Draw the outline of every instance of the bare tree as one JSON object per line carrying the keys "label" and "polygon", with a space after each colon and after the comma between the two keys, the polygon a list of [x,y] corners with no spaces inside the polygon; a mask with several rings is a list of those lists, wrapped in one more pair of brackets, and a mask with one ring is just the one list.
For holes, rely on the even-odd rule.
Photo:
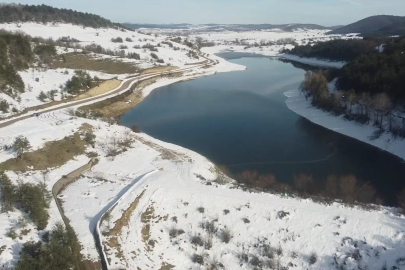
{"label": "bare tree", "polygon": [[298,175],[294,175],[294,185],[298,192],[302,195],[307,195],[312,191],[313,185],[314,182],[311,174],[306,174],[302,173]]}
{"label": "bare tree", "polygon": [[[377,112],[377,123],[381,128],[383,124],[383,117],[385,113],[387,113],[391,112],[392,108],[392,103],[390,99],[386,93],[381,93],[376,95],[374,95],[372,103],[374,108]],[[380,115],[381,119],[379,121],[379,117]]]}
{"label": "bare tree", "polygon": [[[365,114],[368,116],[369,115],[368,108],[370,107],[371,103],[371,98],[370,93],[366,92],[363,92],[359,100],[359,107],[361,110],[361,114]],[[364,112],[365,110],[365,113]]]}
{"label": "bare tree", "polygon": [[329,176],[328,176],[326,181],[325,190],[326,195],[334,199],[336,199],[338,195],[338,180],[336,176],[335,175],[331,175]]}
{"label": "bare tree", "polygon": [[353,204],[355,199],[356,183],[356,177],[353,175],[348,175],[340,178],[340,190],[343,198],[345,202]]}
{"label": "bare tree", "polygon": [[354,90],[352,89],[350,90],[346,93],[347,100],[349,103],[349,114],[351,114],[352,110],[352,106],[356,99],[356,94]]}
{"label": "bare tree", "polygon": [[397,198],[398,204],[402,209],[403,210],[405,211],[405,189],[404,189],[398,194]]}

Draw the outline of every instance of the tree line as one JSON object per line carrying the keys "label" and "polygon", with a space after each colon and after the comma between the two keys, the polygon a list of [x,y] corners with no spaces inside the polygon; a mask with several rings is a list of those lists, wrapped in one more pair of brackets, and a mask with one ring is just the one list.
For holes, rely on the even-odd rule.
{"label": "tree line", "polygon": [[53,23],[57,22],[70,23],[76,25],[81,25],[86,27],[101,28],[125,28],[121,25],[110,21],[100,16],[93,14],[80,12],[69,9],[60,9],[45,5],[31,5],[9,4],[2,4],[0,7],[0,23],[28,22],[47,23]]}
{"label": "tree line", "polygon": [[16,185],[12,183],[12,182],[4,172],[0,172],[0,191],[1,195],[0,200],[1,212],[7,212],[12,211],[17,208],[28,214],[33,223],[36,225],[38,230],[42,230],[45,229],[48,223],[49,215],[47,210],[49,207],[51,196],[44,183],[37,184],[29,183],[23,183],[21,182]]}
{"label": "tree line", "polygon": [[301,83],[300,88],[306,99],[311,99],[311,104],[316,107],[332,113],[337,116],[343,115],[348,120],[352,120],[362,124],[372,124],[379,128],[369,139],[377,139],[384,131],[388,131],[395,137],[405,137],[405,118],[394,111],[395,104],[386,92],[371,94],[367,92],[358,93],[352,89],[347,91],[341,90],[335,90],[330,92],[328,88],[328,82],[323,71],[310,71],[306,73],[304,81]]}
{"label": "tree line", "polygon": [[346,40],[340,39],[323,42],[319,42],[313,45],[309,44],[306,45],[296,46],[292,49],[286,49],[282,52],[296,55],[302,57],[320,58],[333,60],[338,61],[350,61],[363,54],[373,53],[378,45],[386,43],[386,39],[380,38],[365,38],[363,39],[354,39]]}
{"label": "tree line", "polygon": [[[56,56],[56,49],[54,44],[45,43],[43,39],[31,38],[30,36],[20,33],[14,33],[2,30],[0,30],[0,91],[14,98],[18,98],[21,93],[25,92],[25,85],[18,71],[26,69],[34,62],[37,60],[46,61],[51,57]],[[1,111],[8,112],[9,107],[5,100],[0,100]]]}
{"label": "tree line", "polygon": [[294,194],[304,198],[312,197],[317,200],[324,201],[333,201],[337,199],[347,204],[364,203],[373,203],[382,204],[383,200],[378,195],[374,187],[369,183],[359,180],[353,175],[343,175],[341,176],[331,175],[326,178],[323,185],[316,183],[312,175],[303,173],[293,176],[293,184],[291,185],[284,183],[278,182],[274,174],[260,174],[256,171],[252,170],[246,170],[239,174],[233,176],[239,183],[251,188],[267,191],[273,191],[279,193],[283,193]]}
{"label": "tree line", "polygon": [[391,99],[395,105],[405,100],[405,36],[384,38],[378,37],[366,37],[362,39],[344,40],[334,40],[318,43],[314,45],[297,46],[290,50],[284,50],[285,53],[289,53],[304,57],[311,57],[343,61],[348,61],[339,74],[337,85],[340,90],[350,91],[353,88],[357,95],[368,92],[372,95],[382,93],[386,93]]}

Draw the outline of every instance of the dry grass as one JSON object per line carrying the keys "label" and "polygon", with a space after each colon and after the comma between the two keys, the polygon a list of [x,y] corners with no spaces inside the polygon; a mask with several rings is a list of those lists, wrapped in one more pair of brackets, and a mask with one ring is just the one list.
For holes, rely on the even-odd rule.
{"label": "dry grass", "polygon": [[111,74],[130,74],[139,72],[138,68],[134,63],[123,62],[118,60],[106,59],[96,59],[91,56],[92,55],[80,53],[68,53],[63,55],[66,61],[62,61],[62,59],[56,61],[52,64],[52,68],[63,68],[78,69],[87,70],[100,71],[105,72]]}
{"label": "dry grass", "polygon": [[83,260],[82,263],[84,270],[101,270],[102,268],[102,266],[101,261],[96,261],[96,262],[89,260]]}
{"label": "dry grass", "polygon": [[150,237],[150,223],[153,218],[154,214],[154,209],[152,205],[150,205],[146,210],[146,211],[141,214],[141,222],[145,224],[142,229],[142,237],[144,242],[147,243]]}
{"label": "dry grass", "polygon": [[169,270],[175,268],[175,266],[165,262],[163,262],[159,270]]}
{"label": "dry grass", "polygon": [[114,226],[108,233],[108,240],[106,250],[110,251],[109,247],[110,248],[116,250],[115,256],[118,258],[122,259],[128,265],[121,249],[120,242],[119,244],[118,238],[121,234],[122,228],[128,226],[132,214],[135,210],[139,202],[145,191],[143,191],[131,204],[122,214],[120,218],[115,222]]}
{"label": "dry grass", "polygon": [[98,86],[91,89],[85,93],[78,96],[73,99],[74,100],[79,100],[88,98],[104,94],[116,88],[120,85],[121,81],[117,79],[111,79],[113,80],[108,80],[103,82]]}
{"label": "dry grass", "polygon": [[35,151],[24,153],[23,158],[16,158],[10,159],[0,164],[0,171],[4,171],[8,170],[15,171],[20,171],[24,172],[28,170],[44,170],[49,168],[58,167],[64,164],[76,156],[84,153],[88,143],[80,138],[80,134],[77,132],[73,135],[60,140],[45,143],[44,147]]}
{"label": "dry grass", "polygon": [[157,67],[146,69],[141,72],[141,75],[149,74],[154,73],[165,72],[175,70],[180,68],[178,67],[169,66],[166,66],[162,67]]}
{"label": "dry grass", "polygon": [[129,221],[132,214],[135,210],[139,202],[145,191],[143,191],[140,195],[136,197],[136,198],[127,209],[123,212],[121,216],[115,223],[113,228],[109,231],[109,235],[119,236],[121,233],[122,228],[127,226],[129,225]]}
{"label": "dry grass", "polygon": [[167,148],[165,148],[157,144],[147,140],[141,137],[136,137],[137,140],[148,146],[161,153],[161,157],[162,159],[171,160],[175,162],[190,161],[188,162],[192,163],[192,160],[185,154],[171,150]]}

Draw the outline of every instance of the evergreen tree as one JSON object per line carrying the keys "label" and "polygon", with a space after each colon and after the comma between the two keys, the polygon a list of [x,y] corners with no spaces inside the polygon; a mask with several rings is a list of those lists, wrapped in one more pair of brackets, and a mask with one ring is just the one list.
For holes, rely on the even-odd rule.
{"label": "evergreen tree", "polygon": [[23,158],[23,154],[31,149],[31,146],[27,138],[21,135],[16,138],[12,146],[13,149],[16,153],[18,157]]}
{"label": "evergreen tree", "polygon": [[4,172],[0,172],[0,188],[1,198],[0,196],[1,211],[4,212],[12,211],[14,209],[14,205],[17,199],[16,193],[16,189],[9,178],[8,177]]}

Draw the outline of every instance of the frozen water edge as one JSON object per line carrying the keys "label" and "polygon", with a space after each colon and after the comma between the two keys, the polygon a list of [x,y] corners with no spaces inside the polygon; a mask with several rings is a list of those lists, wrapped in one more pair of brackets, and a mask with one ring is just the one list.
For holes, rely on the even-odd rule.
{"label": "frozen water edge", "polygon": [[304,96],[297,89],[285,91],[284,95],[287,97],[286,104],[289,109],[301,116],[318,125],[366,143],[395,155],[402,159],[405,159],[405,140],[399,138],[395,139],[388,133],[383,133],[378,139],[370,140],[369,138],[377,128],[371,125],[360,125],[353,121],[347,121],[341,116],[338,117],[312,106],[310,100],[306,100]]}

